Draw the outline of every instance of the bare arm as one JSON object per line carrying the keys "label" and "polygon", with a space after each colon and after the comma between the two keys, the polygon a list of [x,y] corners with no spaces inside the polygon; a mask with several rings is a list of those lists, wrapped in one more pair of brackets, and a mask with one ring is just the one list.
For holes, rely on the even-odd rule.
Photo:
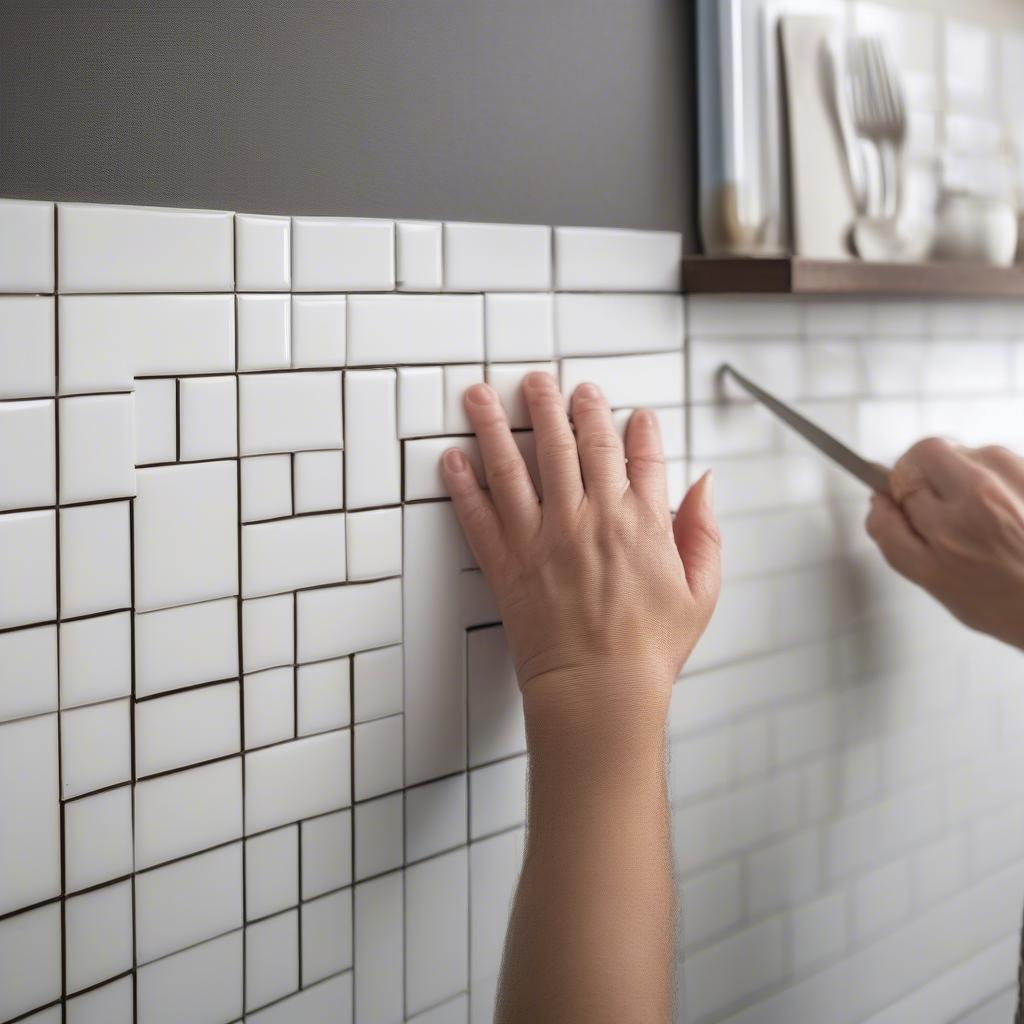
{"label": "bare arm", "polygon": [[490,490],[483,492],[462,453],[446,452],[443,472],[468,541],[496,596],[517,668],[526,714],[530,776],[526,858],[508,932],[496,1020],[504,1024],[586,1021],[590,1024],[668,1021],[672,1010],[674,899],[665,770],[665,724],[672,684],[712,613],[719,586],[718,536],[711,511],[709,481],[703,478],[689,493],[673,525],[668,506],[657,420],[644,411],[631,418],[624,448],[615,434],[607,401],[595,387],[583,384],[573,396],[574,436],[553,378],[536,372],[523,385],[537,441],[543,503],[534,488],[494,390],[479,384],[467,391],[466,409],[478,436]]}

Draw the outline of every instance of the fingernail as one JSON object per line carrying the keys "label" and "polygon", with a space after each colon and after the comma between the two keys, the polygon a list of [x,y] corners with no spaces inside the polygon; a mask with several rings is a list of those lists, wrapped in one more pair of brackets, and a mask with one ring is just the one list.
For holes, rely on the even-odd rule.
{"label": "fingernail", "polygon": [[590,399],[595,399],[600,398],[602,394],[599,388],[595,384],[587,382],[577,386],[574,394],[578,397]]}
{"label": "fingernail", "polygon": [[659,425],[657,418],[652,411],[645,409],[638,409],[632,415],[641,426],[650,429],[657,429]]}
{"label": "fingernail", "polygon": [[526,375],[524,382],[530,389],[540,390],[551,390],[555,385],[555,380],[550,374],[542,371],[534,371]]}
{"label": "fingernail", "polygon": [[457,449],[448,449],[443,456],[443,461],[447,470],[454,473],[459,473],[464,471],[468,465],[468,461],[464,453]]}
{"label": "fingernail", "polygon": [[468,401],[478,405],[485,405],[491,403],[495,397],[495,393],[491,387],[484,383],[478,383],[469,388],[465,393]]}
{"label": "fingernail", "polygon": [[702,477],[703,482],[702,493],[702,502],[705,508],[709,511],[713,510],[714,488],[714,480],[712,470],[708,469]]}

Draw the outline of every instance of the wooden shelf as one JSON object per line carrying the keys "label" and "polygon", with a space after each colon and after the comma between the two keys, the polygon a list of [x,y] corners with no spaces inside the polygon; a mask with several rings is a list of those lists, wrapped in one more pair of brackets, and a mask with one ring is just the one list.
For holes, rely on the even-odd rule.
{"label": "wooden shelf", "polygon": [[870,263],[857,260],[820,260],[797,257],[737,258],[692,256],[683,259],[683,291],[692,294],[778,294],[854,296],[930,296],[950,298],[973,297],[1024,297],[1024,266],[1005,268],[971,264],[937,263],[905,264]]}

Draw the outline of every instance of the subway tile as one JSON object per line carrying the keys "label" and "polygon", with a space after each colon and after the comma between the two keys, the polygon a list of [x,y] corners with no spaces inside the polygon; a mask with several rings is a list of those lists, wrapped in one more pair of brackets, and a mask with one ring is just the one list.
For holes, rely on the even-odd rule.
{"label": "subway tile", "polygon": [[0,399],[45,397],[55,394],[55,301],[52,297],[30,296],[0,296]]}
{"label": "subway tile", "polygon": [[355,1017],[365,1024],[383,1024],[404,1019],[404,938],[403,875],[397,872],[356,885],[354,893]]}
{"label": "subway tile", "polygon": [[242,522],[248,523],[288,516],[293,514],[293,474],[292,457],[286,454],[246,457],[240,460],[240,490]]}
{"label": "subway tile", "polygon": [[731,295],[727,296],[695,295],[689,297],[687,305],[688,316],[687,333],[690,338],[701,339],[711,337],[760,337],[764,336],[791,337],[799,334],[802,324],[802,304],[787,298],[768,298]]}
{"label": "subway tile", "polygon": [[405,790],[405,805],[406,861],[412,863],[464,844],[467,840],[468,800],[468,777],[464,772]]}
{"label": "subway tile", "polygon": [[265,598],[242,601],[242,658],[245,671],[251,672],[280,665],[291,664],[294,660],[294,598],[289,593]]}
{"label": "subway tile", "polygon": [[470,839],[475,840],[495,832],[521,825],[526,815],[526,785],[527,758],[523,755],[471,770],[469,778],[469,817]]}
{"label": "subway tile", "polygon": [[525,724],[521,697],[514,664],[509,652],[503,626],[472,630],[467,636],[467,654],[469,765],[473,767],[524,752],[526,748]]}
{"label": "subway tile", "polygon": [[414,438],[403,443],[405,458],[404,498],[405,502],[437,498],[448,498],[448,492],[441,473],[441,460],[444,452],[450,448],[457,448],[467,457],[481,483],[485,483],[483,466],[476,437],[444,437]]}
{"label": "subway tile", "polygon": [[46,202],[0,199],[0,233],[6,241],[0,258],[0,292],[52,292],[54,288],[54,204]]}
{"label": "subway tile", "polygon": [[681,351],[649,355],[636,355],[566,359],[561,362],[561,383],[563,394],[570,395],[577,385],[584,382],[595,383],[603,390],[612,407],[635,406],[681,405],[683,401],[683,364]]}
{"label": "subway tile", "polygon": [[241,454],[248,455],[342,447],[342,400],[341,377],[340,372],[314,372],[276,373],[245,375],[239,378],[239,405]]}
{"label": "subway tile", "polygon": [[760,849],[748,858],[746,868],[746,882],[747,914],[754,917],[799,904],[818,893],[820,873],[819,835],[815,832],[806,832],[779,843]]}
{"label": "subway tile", "polygon": [[952,833],[922,847],[913,854],[912,875],[917,906],[932,906],[953,895],[964,885],[968,877],[969,847],[967,837],[962,833]]}
{"label": "subway tile", "polygon": [[349,580],[358,581],[400,575],[402,570],[402,512],[400,508],[389,508],[350,513],[346,518],[347,568]]}
{"label": "subway tile", "polygon": [[304,985],[310,985],[352,966],[352,890],[350,888],[301,904],[301,976]]}
{"label": "subway tile", "polygon": [[404,795],[400,792],[359,803],[354,808],[354,843],[353,850],[355,877],[358,881],[401,867],[404,859]]}
{"label": "subway tile", "polygon": [[345,810],[301,822],[301,899],[307,900],[351,884],[352,878],[352,811]]}
{"label": "subway tile", "polygon": [[901,859],[864,875],[854,883],[852,892],[853,918],[853,937],[855,941],[863,941],[874,934],[890,930],[909,915],[911,903],[911,874],[908,860]]}
{"label": "subway tile", "polygon": [[134,416],[135,422],[135,465],[141,465],[176,461],[178,454],[178,383],[172,379],[140,379],[135,382]]}
{"label": "subway tile", "polygon": [[363,220],[352,218],[311,217],[292,217],[292,261],[293,289],[298,292],[357,291],[390,291],[395,287],[394,222],[387,220]]}
{"label": "subway tile", "polygon": [[60,997],[62,988],[61,907],[57,902],[0,920],[0,1015],[5,1020],[9,1020]]}
{"label": "subway tile", "polygon": [[56,562],[55,511],[48,510],[0,515],[0,572],[7,584],[0,593],[0,629],[56,618]]}
{"label": "subway tile", "polygon": [[472,433],[472,426],[464,409],[464,394],[469,387],[484,380],[484,369],[482,365],[474,364],[445,366],[443,370],[444,386],[444,433],[449,434],[465,434]]}
{"label": "subway tile", "polygon": [[339,513],[304,516],[272,522],[247,525],[242,528],[242,597],[250,598],[345,580],[345,516]]}
{"label": "subway tile", "polygon": [[345,492],[347,509],[355,509],[398,503],[401,499],[401,453],[397,430],[397,381],[395,370],[348,371],[345,376],[346,428],[348,442],[345,463]]}
{"label": "subway tile", "polygon": [[291,221],[290,217],[241,214],[234,216],[236,284],[238,291],[288,291],[291,285]]}
{"label": "subway tile", "polygon": [[555,288],[560,291],[680,291],[681,285],[682,236],[677,232],[639,231],[600,228],[558,227],[554,231]]}
{"label": "subway tile", "polygon": [[224,212],[60,203],[57,208],[59,244],[57,264],[59,287],[62,292],[181,292],[232,291],[234,286],[233,214]]}
{"label": "subway tile", "polygon": [[297,670],[297,735],[302,736],[345,727],[351,723],[350,704],[351,671],[349,658],[345,657],[301,666]]}
{"label": "subway tile", "polygon": [[403,779],[403,716],[395,715],[359,724],[353,730],[353,768],[354,798],[358,800],[370,799],[401,788]]}
{"label": "subway tile", "polygon": [[497,977],[500,970],[506,930],[521,866],[521,859],[518,838],[514,833],[506,833],[473,843],[469,849],[470,983],[471,989]]}
{"label": "subway tile", "polygon": [[446,222],[444,226],[444,286],[447,291],[540,291],[551,289],[552,280],[551,251],[551,229],[545,226],[525,225],[504,225]]}
{"label": "subway tile", "polygon": [[693,339],[690,344],[689,380],[691,401],[699,403],[722,403],[728,406],[738,402],[747,403],[752,401],[747,393],[733,381],[720,375],[720,368],[727,363],[746,375],[776,396],[785,399],[798,398],[804,391],[805,350],[798,339],[775,339],[771,338],[738,340],[716,337],[707,339]]}
{"label": "subway tile", "polygon": [[56,479],[55,404],[52,400],[0,402],[0,511],[51,505],[56,504]]}
{"label": "subway tile", "polygon": [[131,613],[126,611],[62,623],[60,627],[60,703],[63,708],[92,703],[129,695],[132,689],[131,640]]}
{"label": "subway tile", "polygon": [[442,287],[443,269],[442,224],[433,222],[398,221],[396,225],[396,287],[403,291],[440,291]]}
{"label": "subway tile", "polygon": [[239,371],[254,371],[286,368],[292,366],[292,298],[288,296],[266,295],[238,295],[236,315],[237,321],[237,363]]}
{"label": "subway tile", "polygon": [[235,378],[230,376],[217,377],[187,378],[179,382],[179,421],[180,425],[179,454],[180,461],[234,457],[238,454],[237,393]]}
{"label": "subway tile", "polygon": [[[67,1024],[133,1024],[134,1016],[134,994],[132,977],[126,976],[83,993],[67,1001],[65,1015]],[[61,1024],[57,1019],[52,1024]]]}
{"label": "subway tile", "polygon": [[73,892],[129,874],[133,869],[132,789],[128,785],[65,803],[64,815],[65,891]]}
{"label": "subway tile", "polygon": [[790,922],[792,963],[795,970],[801,973],[814,965],[839,955],[845,947],[847,939],[847,914],[845,892],[834,891],[800,907],[791,914]]}
{"label": "subway tile", "polygon": [[96,395],[61,399],[59,405],[60,499],[63,504],[129,496],[136,494],[134,462],[135,449],[134,430],[134,401],[131,395]]}
{"label": "subway tile", "polygon": [[401,618],[402,614],[401,585],[400,580],[385,580],[301,592],[297,595],[298,657],[303,662],[339,657],[360,650],[391,645],[401,641]]}
{"label": "subway tile", "polygon": [[117,700],[61,712],[61,793],[63,800],[132,780],[130,701]]}
{"label": "subway tile", "polygon": [[299,912],[292,910],[246,927],[245,933],[245,1002],[247,1010],[256,1009],[297,990],[299,985]]}
{"label": "subway tile", "polygon": [[356,723],[401,712],[403,708],[403,667],[402,646],[397,645],[356,653],[353,657],[353,716]]}
{"label": "subway tile", "polygon": [[128,607],[131,603],[131,534],[129,506],[127,502],[115,502],[60,509],[60,582],[61,616],[67,618]]}
{"label": "subway tile", "polygon": [[444,433],[444,380],[442,367],[399,367],[398,372],[398,437],[403,438]]}
{"label": "subway tile", "polygon": [[307,988],[246,1018],[254,1024],[289,1024],[300,1019],[305,1024],[352,1024],[352,972],[348,971]]}
{"label": "subway tile", "polygon": [[247,920],[252,921],[297,905],[299,901],[299,826],[294,824],[245,839],[245,911]]}
{"label": "subway tile", "polygon": [[244,743],[247,750],[294,738],[296,731],[295,684],[295,669],[289,665],[248,674],[243,679],[244,700]]}
{"label": "subway tile", "polygon": [[742,874],[737,861],[729,861],[702,874],[692,877],[680,886],[679,900],[681,908],[681,941],[684,949],[702,944],[714,936],[721,934],[740,923],[742,912]]}
{"label": "subway tile", "polygon": [[622,355],[629,352],[677,351],[682,347],[684,325],[683,320],[683,298],[678,295],[560,294],[554,297],[554,321],[556,350],[560,356],[581,356]]}
{"label": "subway tile", "polygon": [[294,295],[291,300],[291,331],[292,365],[296,367],[340,367],[346,363],[347,324],[346,320],[347,298],[342,295]]}
{"label": "subway tile", "polygon": [[58,674],[56,625],[48,625],[11,631],[0,634],[0,722],[56,710],[58,705]]}
{"label": "subway tile", "polygon": [[486,325],[486,348],[488,361],[550,360],[554,355],[554,329],[553,296],[544,293],[507,294],[497,293],[485,295],[484,317]]}
{"label": "subway tile", "polygon": [[343,494],[343,453],[339,451],[308,451],[296,453],[294,457],[293,473],[294,483],[294,505],[296,514],[326,511],[342,508],[344,503]]}

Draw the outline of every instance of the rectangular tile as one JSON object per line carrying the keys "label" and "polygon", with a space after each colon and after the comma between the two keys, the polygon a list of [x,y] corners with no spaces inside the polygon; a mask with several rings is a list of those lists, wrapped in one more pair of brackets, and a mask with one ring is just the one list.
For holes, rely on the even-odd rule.
{"label": "rectangular tile", "polygon": [[246,598],[258,597],[280,592],[344,581],[346,573],[345,530],[345,514],[339,513],[304,516],[267,523],[247,525],[242,528],[242,596]]}
{"label": "rectangular tile", "polygon": [[296,991],[299,985],[299,910],[292,910],[246,927],[245,935],[246,971],[245,1001],[248,1010],[256,1009]]}
{"label": "rectangular tile", "polygon": [[34,401],[0,402],[0,510],[4,511],[52,505],[56,504],[56,451],[55,404],[52,399]]}
{"label": "rectangular tile", "polygon": [[58,674],[57,629],[54,624],[10,631],[0,634],[0,722],[56,710],[58,705]]}
{"label": "rectangular tile", "polygon": [[404,792],[398,791],[388,795],[358,803],[354,810],[354,840],[353,845],[354,877],[358,881],[400,868],[404,862]]}
{"label": "rectangular tile", "polygon": [[296,824],[245,839],[245,896],[247,920],[255,920],[297,905],[299,901],[299,828]]}
{"label": "rectangular tile", "polygon": [[443,257],[442,224],[435,222],[399,221],[396,225],[396,280],[398,289],[404,291],[441,291],[443,271]]}
{"label": "rectangular tile", "polygon": [[178,448],[178,382],[173,379],[142,379],[135,382],[134,416],[135,422],[135,465],[176,461]]}
{"label": "rectangular tile", "polygon": [[551,229],[547,226],[515,224],[506,225],[448,222],[444,226],[444,287],[448,291],[541,291],[550,289],[552,277],[551,256]]}
{"label": "rectangular tile", "polygon": [[0,199],[0,232],[6,243],[0,258],[0,292],[21,292],[25,293],[52,292],[54,288],[54,204],[47,202]]}
{"label": "rectangular tile", "polygon": [[349,580],[358,581],[400,575],[402,570],[402,512],[400,508],[388,508],[349,513],[346,518],[347,569]]}
{"label": "rectangular tile", "polygon": [[523,752],[527,749],[521,696],[513,662],[507,646],[504,628],[500,626],[474,630],[467,634],[467,654],[469,763],[471,767]]}
{"label": "rectangular tile", "polygon": [[352,218],[313,217],[292,217],[292,258],[293,290],[298,291],[391,291],[395,285],[394,248],[394,222],[386,220],[363,220]]}
{"label": "rectangular tile", "polygon": [[296,735],[296,669],[288,665],[247,674],[243,679],[244,701],[244,746],[248,750],[291,739]]}
{"label": "rectangular tile", "polygon": [[82,397],[62,398],[59,403],[60,501],[64,504],[131,496],[136,494],[134,418],[134,398],[129,395],[91,395]]}
{"label": "rectangular tile", "polygon": [[131,753],[131,713],[129,700],[117,700],[61,712],[61,797],[67,799],[132,780]]}
{"label": "rectangular tile", "polygon": [[525,820],[526,806],[526,756],[519,756],[471,770],[469,778],[469,805],[470,839],[476,839],[520,824]]}
{"label": "rectangular tile", "polygon": [[294,295],[291,300],[291,339],[292,365],[297,368],[302,367],[343,366],[346,361],[347,316],[347,298],[343,295]]}
{"label": "rectangular tile", "polygon": [[297,735],[303,736],[348,726],[351,722],[350,700],[351,680],[350,658],[346,657],[299,666],[297,670],[297,688],[296,727]]}
{"label": "rectangular tile", "polygon": [[560,356],[623,354],[631,352],[673,351],[681,349],[683,337],[683,298],[677,295],[567,294],[559,294],[554,297],[555,349]]}
{"label": "rectangular tile", "polygon": [[244,669],[248,672],[292,663],[294,659],[294,597],[287,594],[242,602],[242,654]]}
{"label": "rectangular tile", "polygon": [[594,228],[556,227],[554,234],[555,288],[560,291],[659,291],[678,292],[681,287],[682,236],[677,232],[636,231]]}
{"label": "rectangular tile", "polygon": [[0,961],[3,965],[4,984],[0,991],[0,1014],[6,1021],[59,998],[62,989],[61,938],[61,907],[57,902],[0,920]]}
{"label": "rectangular tile", "polygon": [[64,811],[65,891],[72,892],[129,874],[134,867],[133,835],[132,787],[127,785],[65,803]]}
{"label": "rectangular tile", "polygon": [[396,375],[393,370],[350,371],[345,374],[346,426],[348,438],[345,468],[345,488],[346,506],[351,509],[398,503],[400,499],[401,464],[399,443],[397,439],[397,416]]}
{"label": "rectangular tile", "polygon": [[351,1006],[352,1002],[352,972],[349,971],[305,989],[247,1018],[253,1024],[292,1024],[299,1019],[305,1024],[352,1024]]}
{"label": "rectangular tile", "polygon": [[651,355],[636,355],[566,359],[561,362],[561,382],[563,394],[569,395],[579,383],[588,381],[601,387],[612,406],[637,406],[680,405],[683,401],[683,361],[681,351]]}
{"label": "rectangular tile", "polygon": [[390,645],[402,641],[402,592],[400,580],[394,579],[379,581],[305,591],[297,594],[298,658],[303,662],[341,656],[355,651]]}
{"label": "rectangular tile", "polygon": [[322,372],[271,373],[240,376],[239,381],[240,446],[243,456],[302,450],[343,448],[341,374],[337,372]]}
{"label": "rectangular tile", "polygon": [[284,216],[236,214],[234,218],[235,244],[236,286],[239,291],[288,291],[291,286],[291,218]]}
{"label": "rectangular tile", "polygon": [[0,296],[0,399],[48,397],[55,393],[55,301],[52,297],[26,296]]}
{"label": "rectangular tile", "polygon": [[313,818],[301,823],[301,896],[304,901],[352,884],[352,813],[349,809]]}
{"label": "rectangular tile", "polygon": [[554,357],[554,332],[553,295],[544,293],[507,294],[495,293],[485,295],[486,350],[488,361],[546,360]]}
{"label": "rectangular tile", "polygon": [[394,873],[355,886],[354,906],[355,1012],[357,1019],[365,1024],[387,1024],[404,1018],[404,960],[403,951],[404,935],[403,878],[402,873]]}
{"label": "rectangular tile", "polygon": [[303,984],[313,984],[352,966],[352,894],[350,888],[303,903],[301,907],[301,971]]}

